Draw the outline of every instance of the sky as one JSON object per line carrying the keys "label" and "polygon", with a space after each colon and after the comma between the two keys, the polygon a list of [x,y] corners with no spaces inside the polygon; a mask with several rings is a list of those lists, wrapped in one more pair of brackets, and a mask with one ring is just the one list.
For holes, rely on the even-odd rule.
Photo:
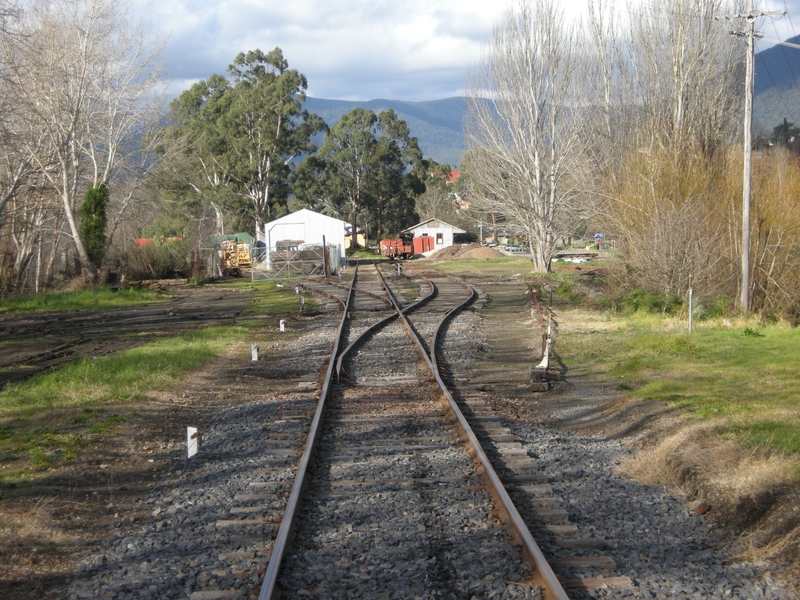
{"label": "sky", "polygon": [[[276,47],[281,48],[290,68],[297,69],[307,77],[309,97],[364,101],[374,99],[421,101],[463,95],[467,70],[479,62],[482,49],[491,36],[492,28],[507,10],[510,0],[171,0],[131,0],[134,14],[167,39],[163,55],[170,80],[169,92],[176,95],[193,83],[215,73],[223,74],[238,53],[258,48],[266,52]],[[800,33],[800,0],[756,0],[756,8],[770,11],[788,8],[790,15],[777,19],[763,19],[758,27],[766,38],[784,39]],[[566,18],[578,19],[585,7],[584,0],[561,0]],[[660,0],[609,0],[620,7],[637,6]],[[757,46],[761,50],[772,45],[762,41]]]}

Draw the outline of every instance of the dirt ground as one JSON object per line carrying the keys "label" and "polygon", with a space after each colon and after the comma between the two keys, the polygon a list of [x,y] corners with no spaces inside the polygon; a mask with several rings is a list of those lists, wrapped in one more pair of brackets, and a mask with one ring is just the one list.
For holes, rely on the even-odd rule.
{"label": "dirt ground", "polygon": [[[136,410],[124,425],[105,435],[82,451],[75,461],[62,462],[33,481],[3,491],[5,499],[0,502],[0,597],[8,600],[45,597],[59,598],[77,573],[81,560],[109,536],[110,531],[135,530],[148,516],[139,502],[176,466],[175,449],[185,438],[186,426],[207,423],[209,413],[218,408],[249,402],[263,395],[265,382],[271,394],[297,392],[297,373],[279,373],[270,371],[270,357],[281,352],[278,344],[262,344],[260,362],[250,363],[250,345],[244,342],[231,348],[208,367],[192,375],[174,389],[152,393],[148,401],[131,408]],[[43,357],[34,369],[19,369],[26,375],[47,370],[79,355],[116,352],[161,337],[222,322],[231,323],[244,309],[248,297],[233,289],[176,287],[177,297],[166,304],[118,310],[3,318],[2,327],[14,333],[14,348],[2,347],[4,364],[25,365],[37,356]],[[287,315],[287,339],[303,328],[306,320],[324,317]],[[46,335],[45,349],[36,353],[26,336]],[[70,354],[54,358],[52,349],[69,344]]]}
{"label": "dirt ground", "polygon": [[[281,354],[280,342],[262,346],[262,360],[254,365],[247,362],[248,346],[243,342],[174,389],[152,394],[149,401],[135,408],[139,414],[80,453],[78,460],[62,463],[31,483],[5,492],[6,498],[0,502],[0,597],[10,600],[41,597],[61,598],[83,559],[113,531],[133,530],[148,517],[137,502],[175,466],[174,449],[184,438],[186,425],[201,422],[216,408],[248,402],[265,393],[280,394],[297,390],[297,377],[314,377],[316,373],[281,374],[269,371],[270,357]],[[529,366],[539,359],[541,339],[526,302],[526,286],[521,279],[475,279],[474,283],[490,298],[483,312],[489,334],[485,363],[481,365],[482,376],[472,382],[487,389],[499,400],[496,406],[510,417],[584,433],[597,433],[643,440],[677,417],[658,404],[627,405],[616,396],[613,387],[591,382],[576,368],[552,392],[532,397],[526,386]],[[177,297],[166,304],[120,310],[0,318],[0,335],[14,343],[0,347],[0,382],[14,381],[52,368],[77,356],[107,354],[163,336],[236,318],[246,306],[246,295],[236,291],[210,288],[179,288]],[[328,319],[324,316],[287,316],[290,335],[303,329],[306,319]]]}
{"label": "dirt ground", "polygon": [[241,314],[246,305],[246,296],[242,290],[220,288],[215,286],[201,287],[188,286],[183,283],[165,281],[166,292],[173,294],[168,301],[130,307],[100,310],[0,315],[0,390],[8,383],[18,382],[40,373],[48,372],[69,361],[86,356],[100,356],[122,351],[164,337],[216,324],[229,323]]}

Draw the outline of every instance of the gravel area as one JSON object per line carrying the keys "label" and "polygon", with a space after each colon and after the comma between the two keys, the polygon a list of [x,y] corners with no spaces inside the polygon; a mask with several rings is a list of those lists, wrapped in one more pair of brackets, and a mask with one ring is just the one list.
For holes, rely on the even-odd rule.
{"label": "gravel area", "polygon": [[[81,573],[63,596],[69,598],[185,598],[196,592],[236,589],[246,597],[259,589],[277,523],[300,450],[295,441],[309,422],[296,416],[314,406],[314,391],[302,388],[292,397],[269,397],[243,405],[219,409],[203,417],[201,453],[190,461],[184,458],[185,447],[175,447],[173,468],[139,503],[147,507],[151,518],[138,529],[130,532],[121,524],[113,526],[106,543],[81,563]],[[590,592],[569,592],[573,598],[798,598],[763,566],[739,562],[729,557],[722,534],[667,489],[642,486],[616,473],[619,458],[631,451],[623,442],[601,436],[588,437],[539,426],[534,419],[512,418],[503,421],[541,468],[582,536],[606,541],[602,554],[616,560],[618,574],[631,578],[634,590],[597,589]],[[346,566],[359,565],[357,580],[347,584],[364,598],[531,598],[531,587],[514,584],[528,572],[506,549],[509,544],[492,528],[481,529],[488,516],[466,499],[452,509],[441,504],[437,490],[421,486],[408,490],[359,495],[334,505],[318,504],[313,515],[329,525],[311,532],[311,543],[320,545],[315,561],[302,561],[290,575],[297,597],[359,597],[343,595],[344,582],[331,580]],[[448,330],[448,364],[454,379],[463,382],[473,366],[498,340],[488,333],[479,315],[468,311],[458,316]],[[314,330],[280,348],[284,358],[269,366],[269,373],[306,374],[311,381],[319,371],[319,345],[333,334],[332,328],[317,323]],[[480,537],[481,552],[464,565],[468,578],[442,567],[457,549],[448,532],[466,516],[476,521],[465,525]],[[259,513],[231,514],[231,508],[248,504],[234,497],[252,492],[252,482],[260,483],[275,496],[259,503]],[[417,467],[400,456],[372,456],[364,467],[373,475],[387,469],[408,473]],[[405,511],[439,534],[439,545],[431,543],[430,531],[395,529],[387,523],[391,514]],[[540,545],[550,558],[573,557],[598,551],[563,549],[544,540]],[[508,398],[496,396],[490,400],[498,411],[523,402],[527,411],[534,397]],[[241,528],[220,526],[219,522],[257,516],[266,522]],[[391,364],[386,374],[401,379],[415,375]],[[377,533],[393,543],[364,551]],[[405,557],[414,568],[396,573],[395,557]],[[442,451],[442,473],[453,457]],[[567,574],[572,577],[595,574],[578,570]],[[471,582],[461,587],[449,584],[456,579]],[[399,580],[411,582],[408,588],[396,589]]]}
{"label": "gravel area", "polygon": [[[522,391],[517,384],[511,397],[487,393],[506,426],[527,450],[528,456],[535,458],[561,504],[568,512],[570,521],[578,527],[580,537],[604,540],[606,547],[602,551],[559,548],[548,538],[537,540],[549,560],[579,556],[601,555],[610,557],[616,562],[618,575],[630,577],[634,590],[598,589],[587,592],[570,590],[570,598],[742,598],[796,599],[799,595],[769,570],[769,566],[742,562],[730,556],[725,534],[715,528],[711,522],[693,511],[693,506],[668,489],[643,486],[617,473],[620,459],[632,451],[626,442],[598,435],[582,436],[567,431],[543,427],[538,422],[544,416],[531,409],[537,404],[538,394]],[[470,375],[481,375],[474,368],[476,361],[485,360],[485,353],[502,343],[503,331],[485,322],[478,313],[464,312],[457,317],[446,330],[447,364],[455,379],[466,379]],[[557,572],[568,578],[597,576],[589,569]],[[563,394],[580,393],[580,386],[570,386]],[[556,408],[550,418],[557,420],[562,416]],[[514,382],[506,382],[505,389],[514,389]]]}
{"label": "gravel area", "polygon": [[[113,526],[105,543],[80,564],[80,574],[62,596],[69,598],[186,598],[195,593],[219,590],[239,590],[245,598],[260,587],[271,549],[271,541],[277,529],[307,432],[311,413],[316,404],[313,386],[305,385],[302,376],[315,378],[321,366],[320,346],[329,346],[333,333],[332,329],[316,321],[309,324],[311,331],[280,346],[280,356],[261,367],[265,376],[289,373],[302,377],[295,393],[215,410],[203,415],[198,412],[195,423],[202,435],[199,453],[191,459],[186,459],[186,444],[176,445],[172,453],[173,465],[147,496],[137,499],[136,504],[147,507],[149,518],[141,528],[132,531],[124,528],[123,517]],[[270,492],[265,498],[251,498],[254,490]],[[251,521],[238,527],[236,520]]]}
{"label": "gravel area", "polygon": [[[597,590],[590,595],[596,598],[628,597],[645,598],[765,598],[782,599],[796,597],[763,567],[730,560],[721,536],[704,518],[690,511],[686,503],[665,489],[645,487],[614,473],[620,457],[630,451],[619,441],[596,436],[587,437],[524,424],[509,424],[510,429],[524,444],[530,455],[535,456],[557,495],[561,497],[570,514],[570,520],[578,525],[582,536],[605,539],[608,547],[603,553],[616,561],[620,574],[630,577],[636,586],[634,591]],[[577,553],[544,544],[545,550],[553,557],[572,556]]]}

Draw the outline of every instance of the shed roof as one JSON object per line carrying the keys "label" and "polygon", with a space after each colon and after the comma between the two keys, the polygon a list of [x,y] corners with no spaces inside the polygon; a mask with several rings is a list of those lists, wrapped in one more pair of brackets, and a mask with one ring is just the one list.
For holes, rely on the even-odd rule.
{"label": "shed roof", "polygon": [[402,231],[401,233],[409,233],[416,229],[417,229],[434,221],[437,221],[443,225],[451,228],[454,233],[466,233],[466,231],[443,221],[441,219],[431,218],[417,224]]}
{"label": "shed roof", "polygon": [[210,247],[215,246],[224,241],[234,241],[238,243],[246,243],[253,247],[255,243],[255,239],[251,234],[244,232],[239,232],[241,233],[219,235],[211,236],[205,240],[206,247]]}

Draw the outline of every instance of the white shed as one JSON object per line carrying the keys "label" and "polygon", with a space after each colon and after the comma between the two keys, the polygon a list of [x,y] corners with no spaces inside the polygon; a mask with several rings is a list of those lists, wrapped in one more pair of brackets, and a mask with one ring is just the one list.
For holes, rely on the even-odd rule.
{"label": "white shed", "polygon": [[433,250],[439,250],[453,245],[453,240],[454,234],[461,234],[466,233],[466,231],[438,219],[433,218],[422,222],[412,227],[403,230],[401,234],[412,234],[414,238],[427,236],[433,238]]}
{"label": "white shed", "polygon": [[259,241],[263,242],[269,250],[273,250],[283,242],[294,242],[298,245],[322,245],[324,236],[326,245],[338,246],[340,265],[344,264],[346,260],[345,251],[345,222],[307,209],[302,209],[265,224],[263,235]]}

